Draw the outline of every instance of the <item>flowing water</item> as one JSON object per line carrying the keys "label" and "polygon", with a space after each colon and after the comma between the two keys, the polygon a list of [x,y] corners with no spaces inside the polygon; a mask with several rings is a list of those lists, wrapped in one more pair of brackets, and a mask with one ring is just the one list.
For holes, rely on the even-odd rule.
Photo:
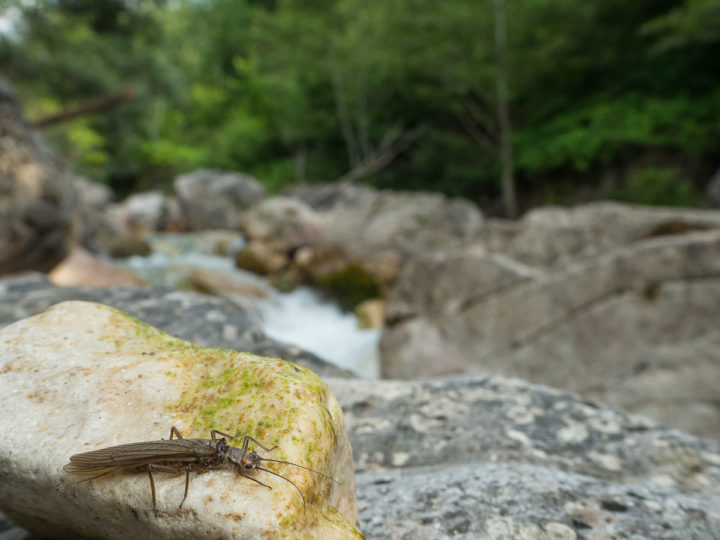
{"label": "flowing water", "polygon": [[334,303],[324,299],[309,287],[300,287],[289,293],[280,294],[275,298],[260,303],[261,325],[268,336],[281,341],[295,344],[339,366],[350,370],[363,377],[375,378],[379,376],[378,350],[380,334],[379,330],[359,330],[357,320],[353,313],[344,312]]}
{"label": "flowing water", "polygon": [[[339,366],[352,371],[363,377],[374,378],[379,377],[379,355],[378,350],[380,330],[359,330],[355,314],[342,311],[335,303],[323,298],[310,287],[300,287],[289,293],[281,293],[272,288],[264,279],[235,268],[231,254],[242,246],[242,238],[222,233],[202,233],[170,234],[155,234],[148,236],[153,252],[147,257],[132,257],[122,262],[131,270],[154,286],[180,287],[185,285],[191,272],[197,270],[214,272],[225,280],[241,281],[263,292],[266,298],[260,299],[250,296],[244,298],[243,304],[251,315],[255,316],[259,325],[268,336],[282,342],[295,345]],[[218,250],[229,254],[225,256],[215,254]]]}

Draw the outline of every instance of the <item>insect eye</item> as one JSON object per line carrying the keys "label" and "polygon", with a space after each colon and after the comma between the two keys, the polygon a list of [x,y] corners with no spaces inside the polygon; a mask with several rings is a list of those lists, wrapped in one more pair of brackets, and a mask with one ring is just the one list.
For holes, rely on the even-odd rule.
{"label": "insect eye", "polygon": [[253,468],[253,464],[250,462],[248,462],[244,464],[244,467],[249,469],[252,468]]}

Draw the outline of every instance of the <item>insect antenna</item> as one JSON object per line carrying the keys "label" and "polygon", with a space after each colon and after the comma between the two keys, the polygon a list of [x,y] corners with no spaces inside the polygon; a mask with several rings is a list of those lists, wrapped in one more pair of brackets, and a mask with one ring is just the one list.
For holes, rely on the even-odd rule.
{"label": "insect antenna", "polygon": [[281,460],[266,458],[258,458],[262,461],[274,462],[279,463],[286,464],[301,468],[309,471],[324,477],[331,480],[337,484],[342,485],[341,483],[331,476],[305,466],[297,464],[292,462]]}
{"label": "insect antenna", "polygon": [[[305,498],[302,492],[298,486],[294,482],[283,476],[269,469],[263,467],[257,466],[256,469],[264,471],[281,478],[293,485],[297,490],[301,496],[304,510],[306,509],[306,505]],[[271,461],[276,461],[275,459]]]}

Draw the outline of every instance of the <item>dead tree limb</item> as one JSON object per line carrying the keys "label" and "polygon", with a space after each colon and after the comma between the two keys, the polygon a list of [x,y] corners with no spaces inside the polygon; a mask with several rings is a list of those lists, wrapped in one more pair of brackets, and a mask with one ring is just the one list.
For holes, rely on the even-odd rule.
{"label": "dead tree limb", "polygon": [[87,102],[77,107],[70,109],[32,121],[31,125],[36,128],[41,128],[67,121],[77,117],[94,114],[108,110],[137,97],[137,92],[133,89],[126,89],[126,90],[101,97]]}

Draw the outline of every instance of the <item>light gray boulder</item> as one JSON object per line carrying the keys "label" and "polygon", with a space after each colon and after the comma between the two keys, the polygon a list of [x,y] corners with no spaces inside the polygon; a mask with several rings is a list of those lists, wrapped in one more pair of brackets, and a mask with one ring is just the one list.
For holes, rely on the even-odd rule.
{"label": "light gray boulder", "polygon": [[720,339],[717,332],[717,317],[720,312],[720,230],[655,237],[544,272],[499,253],[488,253],[481,247],[465,248],[414,259],[406,267],[390,295],[381,345],[382,373],[387,378],[413,378],[474,371],[494,371],[569,390],[635,412],[641,412],[703,436],[720,437],[720,408],[717,401],[717,389],[720,385]]}
{"label": "light gray boulder", "polygon": [[320,216],[300,200],[284,196],[268,197],[253,206],[245,215],[242,221],[242,230],[249,243],[262,243],[267,249],[280,253],[285,254],[294,249],[317,242],[324,222]]}
{"label": "light gray boulder", "polygon": [[185,222],[190,230],[217,229],[236,229],[240,227],[245,210],[261,200],[265,195],[265,188],[257,179],[241,173],[204,169],[178,176],[174,182],[174,188]]}
{"label": "light gray boulder", "polygon": [[671,208],[634,205],[611,202],[596,202],[572,207],[542,207],[531,210],[516,222],[489,220],[481,231],[482,241],[489,251],[502,253],[524,264],[542,269],[556,269],[579,259],[598,256],[610,250],[631,245],[652,238],[714,229],[720,230],[720,212],[685,208]]}
{"label": "light gray boulder", "polygon": [[173,198],[159,191],[136,192],[119,203],[109,207],[108,214],[112,222],[117,224],[119,229],[126,234],[133,233],[144,233],[164,230],[169,223],[176,221],[178,211],[175,207],[177,203]]}
{"label": "light gray boulder", "polygon": [[438,193],[377,190],[361,185],[339,183],[296,189],[296,195],[324,218],[326,225],[321,234],[323,242],[343,246],[352,254],[366,253],[382,249],[396,250],[403,258],[465,243],[475,238],[480,232],[483,221],[482,214],[475,204],[467,200],[447,197]]}

